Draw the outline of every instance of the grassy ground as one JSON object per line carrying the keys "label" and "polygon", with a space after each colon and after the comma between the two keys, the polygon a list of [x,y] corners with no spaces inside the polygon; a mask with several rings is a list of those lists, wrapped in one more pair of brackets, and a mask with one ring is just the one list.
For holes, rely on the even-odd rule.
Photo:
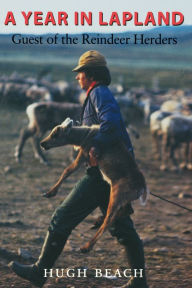
{"label": "grassy ground", "polygon": [[[42,193],[50,188],[64,168],[70,161],[70,149],[58,148],[47,153],[47,157],[52,163],[51,167],[45,167],[33,158],[31,143],[27,143],[25,147],[22,164],[15,163],[13,155],[15,146],[18,141],[19,130],[27,124],[26,114],[22,111],[0,109],[0,152],[0,179],[1,187],[0,194],[1,198],[0,207],[0,225],[1,229],[0,238],[0,287],[8,288],[12,287],[19,288],[28,288],[33,287],[25,281],[20,279],[9,270],[7,265],[10,260],[19,260],[24,263],[29,263],[33,261],[20,259],[17,253],[18,248],[23,248],[29,251],[36,258],[39,253],[51,216],[54,210],[69,192],[84,172],[83,168],[70,177],[63,185],[57,197],[50,199],[42,198]],[[138,202],[134,203],[135,212],[133,217],[137,229],[144,242],[146,258],[147,271],[150,288],[190,288],[192,280],[191,270],[192,264],[192,246],[191,242],[192,228],[192,221],[190,213],[151,196],[146,207],[141,207]],[[68,241],[65,249],[57,262],[56,267],[69,268],[86,267],[90,270],[96,268],[104,269],[108,268],[115,269],[128,267],[122,248],[107,231],[96,245],[94,250],[85,256],[79,253],[78,248],[95,233],[89,230],[95,218],[101,212],[97,210],[74,230]],[[192,186],[191,172],[184,171],[179,173],[167,172],[159,172],[159,163],[153,160],[152,154],[151,139],[148,128],[140,126],[141,139],[134,141],[137,161],[145,174],[150,191],[192,208],[190,198],[177,199],[180,192],[184,192],[192,196],[191,190]],[[94,279],[90,272],[88,278],[64,278],[59,281],[54,278],[50,279],[45,286],[52,288],[58,287],[93,288],[98,287],[111,288],[127,282],[124,277],[117,280],[107,280],[103,278]]]}

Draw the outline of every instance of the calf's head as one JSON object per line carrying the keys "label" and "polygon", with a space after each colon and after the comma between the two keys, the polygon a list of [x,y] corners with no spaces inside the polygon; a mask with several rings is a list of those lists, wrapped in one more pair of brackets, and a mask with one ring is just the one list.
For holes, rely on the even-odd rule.
{"label": "calf's head", "polygon": [[40,144],[43,149],[47,150],[51,148],[62,146],[69,144],[69,136],[71,129],[73,125],[73,120],[69,118],[67,118],[64,122],[59,125],[58,125],[55,127],[53,129],[47,137],[42,140]]}

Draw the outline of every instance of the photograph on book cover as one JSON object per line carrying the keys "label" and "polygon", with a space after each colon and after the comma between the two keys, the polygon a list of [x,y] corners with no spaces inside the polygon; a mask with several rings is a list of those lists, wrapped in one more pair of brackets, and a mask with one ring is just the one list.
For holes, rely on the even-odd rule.
{"label": "photograph on book cover", "polygon": [[121,288],[190,288],[192,281],[192,217],[192,149],[191,145],[192,137],[192,34],[191,5],[189,1],[131,1],[74,1],[37,1],[29,2],[21,0],[15,2],[8,0],[1,4],[0,15],[0,195],[0,287],[7,288],[54,287],[67,288]]}

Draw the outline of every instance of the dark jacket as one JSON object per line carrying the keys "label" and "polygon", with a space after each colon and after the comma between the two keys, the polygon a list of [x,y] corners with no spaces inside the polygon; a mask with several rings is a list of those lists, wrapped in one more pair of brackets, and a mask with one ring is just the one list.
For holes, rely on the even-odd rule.
{"label": "dark jacket", "polygon": [[111,145],[113,145],[119,141],[119,140],[124,142],[130,152],[131,151],[133,154],[133,147],[121,115],[119,107],[113,95],[107,86],[101,85],[95,87],[91,90],[85,103],[84,109],[82,117],[82,124],[90,126],[94,124],[100,124],[100,128],[99,132],[95,137],[92,144],[99,149],[103,150]]}

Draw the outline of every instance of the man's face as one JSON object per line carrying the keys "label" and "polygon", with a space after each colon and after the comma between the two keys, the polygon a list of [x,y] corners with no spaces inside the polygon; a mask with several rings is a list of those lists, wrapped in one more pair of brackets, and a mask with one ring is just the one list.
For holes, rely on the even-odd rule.
{"label": "man's face", "polygon": [[81,88],[85,90],[87,90],[91,84],[93,80],[87,77],[86,76],[85,72],[78,72],[77,77],[76,75],[76,80],[78,80],[78,82]]}

